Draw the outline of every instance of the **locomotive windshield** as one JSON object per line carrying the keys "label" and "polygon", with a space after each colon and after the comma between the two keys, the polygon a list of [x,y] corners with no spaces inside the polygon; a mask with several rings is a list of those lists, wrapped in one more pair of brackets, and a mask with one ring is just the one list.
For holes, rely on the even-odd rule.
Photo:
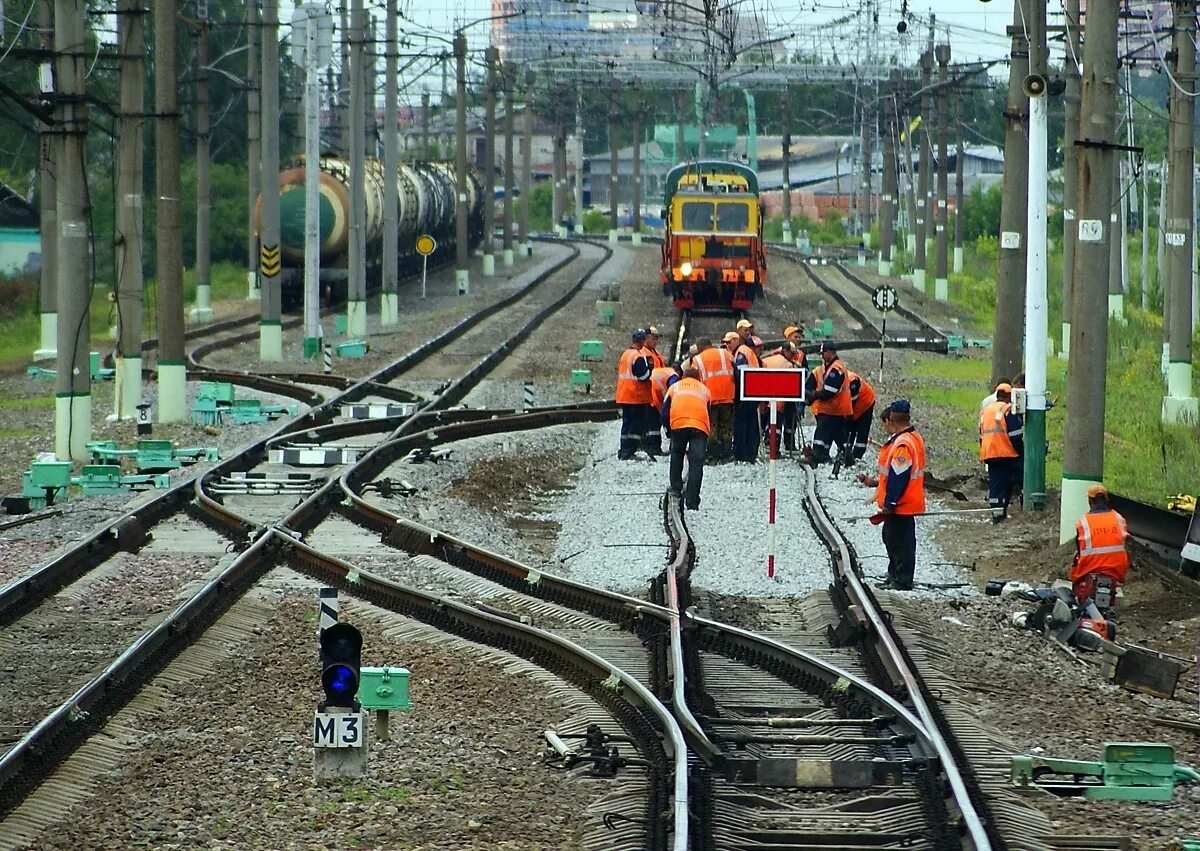
{"label": "locomotive windshield", "polygon": [[734,232],[743,233],[747,231],[749,224],[749,205],[744,203],[723,203],[717,203],[717,224],[716,231],[721,232]]}
{"label": "locomotive windshield", "polygon": [[709,202],[684,202],[681,209],[681,219],[682,229],[688,231],[711,231],[713,227],[713,204]]}

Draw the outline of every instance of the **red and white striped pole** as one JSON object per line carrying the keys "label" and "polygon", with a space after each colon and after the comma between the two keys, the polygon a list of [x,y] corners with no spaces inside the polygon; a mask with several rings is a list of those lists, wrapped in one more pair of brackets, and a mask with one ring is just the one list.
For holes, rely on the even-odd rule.
{"label": "red and white striped pole", "polygon": [[776,464],[778,443],[777,438],[777,402],[773,400],[768,402],[769,410],[769,510],[767,540],[767,575],[769,579],[775,578],[775,534],[776,512]]}

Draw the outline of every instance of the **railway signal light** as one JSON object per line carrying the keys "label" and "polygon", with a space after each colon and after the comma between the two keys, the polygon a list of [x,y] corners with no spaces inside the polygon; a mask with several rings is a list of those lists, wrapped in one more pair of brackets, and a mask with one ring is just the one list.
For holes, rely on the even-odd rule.
{"label": "railway signal light", "polygon": [[338,707],[354,707],[360,683],[362,636],[358,629],[348,624],[339,622],[322,631],[320,638],[322,673],[322,687],[325,693],[325,704]]}

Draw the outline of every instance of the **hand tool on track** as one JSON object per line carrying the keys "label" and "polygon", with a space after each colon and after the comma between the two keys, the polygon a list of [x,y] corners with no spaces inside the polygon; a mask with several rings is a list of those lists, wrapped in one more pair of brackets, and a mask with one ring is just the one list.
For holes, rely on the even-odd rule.
{"label": "hand tool on track", "polygon": [[[988,508],[957,509],[949,510],[928,511],[906,516],[920,517],[950,515],[970,514],[977,513],[990,512],[994,509]],[[847,522],[854,522],[864,520],[869,520],[872,525],[880,525],[889,515],[882,512],[879,512],[872,515],[845,518]]]}

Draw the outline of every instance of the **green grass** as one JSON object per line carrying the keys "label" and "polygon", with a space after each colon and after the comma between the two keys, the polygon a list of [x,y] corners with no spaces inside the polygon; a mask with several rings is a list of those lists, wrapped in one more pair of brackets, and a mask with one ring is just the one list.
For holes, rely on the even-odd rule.
{"label": "green grass", "polygon": [[46,396],[6,399],[0,399],[0,410],[35,409],[53,409],[55,406],[55,398],[51,395]]}
{"label": "green grass", "polygon": [[42,431],[38,429],[8,429],[0,428],[0,439],[33,437],[42,434]]}

